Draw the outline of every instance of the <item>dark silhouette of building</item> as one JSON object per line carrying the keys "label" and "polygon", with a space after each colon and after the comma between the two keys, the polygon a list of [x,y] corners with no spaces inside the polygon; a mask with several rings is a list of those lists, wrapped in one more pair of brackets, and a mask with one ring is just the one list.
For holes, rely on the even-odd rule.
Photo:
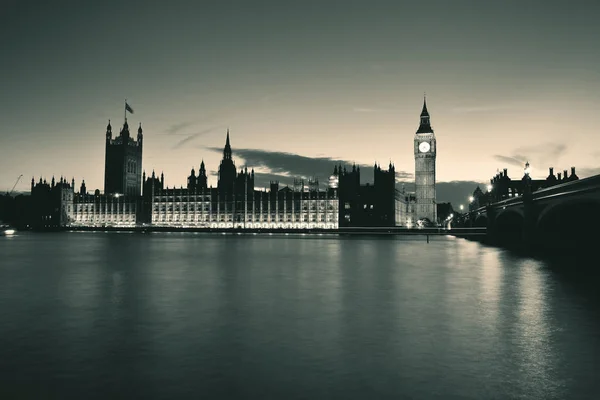
{"label": "dark silhouette of building", "polygon": [[548,176],[544,179],[530,179],[529,165],[528,161],[525,165],[524,173],[520,180],[513,180],[508,176],[508,172],[506,168],[496,174],[490,181],[487,200],[490,202],[494,202],[517,196],[522,196],[526,190],[534,192],[540,189],[545,188],[579,179],[575,172],[575,167],[571,167],[571,175],[568,177],[568,171],[564,170],[562,176],[560,172],[557,178],[554,174],[554,168],[550,167]]}
{"label": "dark silhouette of building", "polygon": [[137,140],[131,136],[126,118],[124,124],[118,136],[113,139],[112,134],[112,128],[109,120],[106,130],[105,157],[105,175],[104,194],[109,195],[120,194],[118,195],[139,196],[141,193],[142,173],[142,160],[143,138],[142,128],[140,123],[137,135]]}
{"label": "dark silhouette of building", "polygon": [[194,168],[192,168],[190,176],[188,178],[187,184],[187,188],[192,191],[201,191],[207,189],[207,177],[206,173],[205,164],[203,160],[201,162],[199,171],[197,177]]}
{"label": "dark silhouette of building", "polygon": [[236,175],[237,170],[236,169],[235,163],[232,158],[232,151],[230,143],[229,130],[227,130],[226,143],[223,152],[223,157],[218,170],[218,191],[221,196],[233,195],[235,189]]}
{"label": "dark silhouette of building", "polygon": [[511,179],[508,175],[508,171],[505,167],[502,172],[498,172],[490,181],[490,183],[487,187],[485,192],[478,186],[473,193],[471,201],[469,205],[469,210],[472,211],[488,204],[514,197],[522,196],[528,191],[531,193],[541,189],[580,179],[576,174],[576,168],[571,166],[571,176],[568,175],[568,170],[564,170],[563,173],[554,174],[554,168],[550,166],[548,176],[544,179],[531,179],[529,169],[528,161],[525,165],[524,174],[520,179],[516,180]]}
{"label": "dark silhouette of building", "polygon": [[410,200],[405,194],[398,191],[395,187],[395,168],[391,161],[387,170],[381,169],[380,164],[374,163],[374,183],[361,185],[360,180],[360,167],[353,165],[351,170],[341,165],[335,166],[331,180],[339,186],[339,215],[340,227],[388,227],[410,225],[410,212],[411,216],[414,209],[407,207],[407,202],[414,202],[414,196]]}
{"label": "dark silhouette of building", "polygon": [[45,179],[40,178],[38,183],[31,182],[31,208],[30,212],[31,216],[30,222],[33,229],[53,229],[68,225],[71,221],[71,217],[73,213],[73,194],[74,180],[69,183],[62,176],[59,182],[55,182],[54,176],[49,184]]}

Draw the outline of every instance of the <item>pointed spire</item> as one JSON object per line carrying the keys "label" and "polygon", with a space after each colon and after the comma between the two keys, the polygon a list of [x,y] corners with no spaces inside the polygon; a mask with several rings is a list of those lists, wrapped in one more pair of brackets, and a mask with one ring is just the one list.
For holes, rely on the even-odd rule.
{"label": "pointed spire", "polygon": [[428,112],[426,102],[426,98],[424,94],[424,97],[423,108],[420,117],[420,125],[416,133],[418,134],[423,133],[433,133],[433,130],[430,123],[430,116]]}
{"label": "pointed spire", "polygon": [[422,111],[421,116],[429,116],[429,115],[426,104],[426,95],[424,92],[424,99]]}
{"label": "pointed spire", "polygon": [[226,143],[224,149],[224,159],[231,159],[232,152],[230,143],[229,128],[227,130]]}
{"label": "pointed spire", "polygon": [[108,124],[106,128],[106,139],[108,140],[112,139],[112,129],[110,121],[110,118],[108,121]]}

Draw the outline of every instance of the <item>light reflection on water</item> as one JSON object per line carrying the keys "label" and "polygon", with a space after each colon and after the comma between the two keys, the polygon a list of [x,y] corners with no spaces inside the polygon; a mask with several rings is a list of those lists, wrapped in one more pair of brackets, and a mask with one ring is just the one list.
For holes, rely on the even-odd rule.
{"label": "light reflection on water", "polygon": [[[196,235],[174,234],[132,235],[71,233],[39,235],[27,234],[0,241],[0,280],[4,283],[0,295],[0,337],[3,341],[0,368],[6,384],[0,385],[1,398],[38,397],[47,392],[55,397],[76,396],[90,397],[197,398],[199,392],[213,398],[384,398],[533,398],[587,398],[598,390],[593,361],[600,357],[598,307],[593,291],[547,268],[544,263],[459,239],[433,238],[429,244],[421,238],[393,238],[275,235]],[[40,385],[26,385],[33,375]]]}

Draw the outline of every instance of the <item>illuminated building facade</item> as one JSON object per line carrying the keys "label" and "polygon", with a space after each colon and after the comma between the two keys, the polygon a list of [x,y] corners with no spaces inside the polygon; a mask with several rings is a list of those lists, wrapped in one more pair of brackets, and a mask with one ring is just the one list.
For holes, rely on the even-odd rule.
{"label": "illuminated building facade", "polygon": [[228,131],[218,175],[218,183],[216,188],[208,187],[204,162],[201,163],[198,176],[193,168],[186,188],[164,188],[164,174],[160,180],[153,174],[144,182],[143,199],[144,216],[143,220],[153,226],[164,227],[255,229],[338,229],[339,207],[337,188],[331,186],[320,190],[318,180],[309,180],[306,185],[303,180],[296,180],[292,188],[287,186],[280,189],[278,181],[271,182],[269,190],[256,190],[254,186],[254,170],[248,172],[247,168],[237,171],[233,158]]}
{"label": "illuminated building facade", "polygon": [[130,196],[117,196],[82,193],[74,193],[72,212],[70,216],[70,226],[117,226],[130,227],[137,225],[139,206],[139,198]]}

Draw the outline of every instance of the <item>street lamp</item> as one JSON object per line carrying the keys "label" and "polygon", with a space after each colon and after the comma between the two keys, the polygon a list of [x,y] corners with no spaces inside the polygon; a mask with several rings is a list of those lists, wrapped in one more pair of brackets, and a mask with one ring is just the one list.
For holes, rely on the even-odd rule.
{"label": "street lamp", "polygon": [[470,203],[474,202],[475,198],[472,196],[469,197],[469,201]]}
{"label": "street lamp", "polygon": [[530,164],[527,162],[526,162],[524,171],[526,176],[530,176],[531,171]]}
{"label": "street lamp", "polygon": [[461,204],[459,207],[461,211],[464,209],[464,206]]}
{"label": "street lamp", "polygon": [[491,184],[488,184],[487,187],[487,191],[490,192],[492,191],[493,187]]}

